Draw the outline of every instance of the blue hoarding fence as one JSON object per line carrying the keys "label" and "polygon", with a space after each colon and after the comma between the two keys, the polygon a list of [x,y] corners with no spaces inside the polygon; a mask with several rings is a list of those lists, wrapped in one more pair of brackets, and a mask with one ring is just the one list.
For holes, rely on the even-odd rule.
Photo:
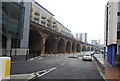
{"label": "blue hoarding fence", "polygon": [[112,45],[108,46],[108,54],[107,59],[110,64],[114,67],[115,66],[115,62],[116,50],[116,45]]}

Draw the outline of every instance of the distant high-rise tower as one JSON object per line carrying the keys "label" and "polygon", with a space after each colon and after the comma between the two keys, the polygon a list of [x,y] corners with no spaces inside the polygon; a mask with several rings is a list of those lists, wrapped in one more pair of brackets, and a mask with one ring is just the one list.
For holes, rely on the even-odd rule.
{"label": "distant high-rise tower", "polygon": [[76,38],[78,41],[79,37],[79,33],[76,33]]}
{"label": "distant high-rise tower", "polygon": [[100,40],[99,38],[98,44],[100,45]]}
{"label": "distant high-rise tower", "polygon": [[87,42],[87,33],[80,33],[79,38],[81,41],[86,42]]}
{"label": "distant high-rise tower", "polygon": [[96,45],[97,44],[97,40],[91,40],[91,44]]}

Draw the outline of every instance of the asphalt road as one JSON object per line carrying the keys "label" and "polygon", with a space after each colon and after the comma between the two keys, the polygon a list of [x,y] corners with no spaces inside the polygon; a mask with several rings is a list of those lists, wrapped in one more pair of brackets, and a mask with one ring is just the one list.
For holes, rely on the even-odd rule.
{"label": "asphalt road", "polygon": [[42,74],[41,73],[39,77],[37,78],[40,79],[103,79],[100,74],[94,61],[94,59],[92,62],[86,61],[82,61],[82,59],[80,58],[71,58],[56,56],[45,56],[47,57],[43,57],[43,59],[39,59],[32,61],[20,62],[12,63],[11,71],[11,75],[18,74],[23,74],[35,72],[44,70],[48,69],[48,71]]}

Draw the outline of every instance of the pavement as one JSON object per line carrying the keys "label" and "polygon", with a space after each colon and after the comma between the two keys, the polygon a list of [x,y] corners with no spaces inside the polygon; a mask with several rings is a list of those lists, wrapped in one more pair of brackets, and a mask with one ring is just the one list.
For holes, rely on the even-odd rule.
{"label": "pavement", "polygon": [[[103,80],[103,78],[99,72],[96,65],[94,59],[92,62],[86,61],[82,61],[82,60],[81,56],[80,58],[67,58],[70,57],[76,57],[76,56],[71,54],[72,55],[64,56],[59,56],[59,53],[58,55],[44,56],[28,61],[13,62],[11,65],[11,81],[15,80],[16,79],[20,79],[24,81],[30,79],[34,77],[35,78],[37,77],[39,79],[99,79]],[[77,57],[79,55],[81,54],[77,54]]]}
{"label": "pavement", "polygon": [[[101,64],[104,68],[105,66],[105,71],[103,72],[101,71],[102,74],[106,80],[113,80],[118,81],[119,80],[120,81],[120,66],[111,67],[113,66],[111,65],[106,61],[108,60],[103,58],[103,54],[94,54],[94,55]],[[117,61],[117,63],[118,63],[118,62]]]}

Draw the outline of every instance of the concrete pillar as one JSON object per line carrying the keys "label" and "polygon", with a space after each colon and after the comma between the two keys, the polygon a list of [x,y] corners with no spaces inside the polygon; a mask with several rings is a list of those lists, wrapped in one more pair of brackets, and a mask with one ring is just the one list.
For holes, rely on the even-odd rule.
{"label": "concrete pillar", "polygon": [[[2,20],[0,20],[0,56],[2,56]],[[2,12],[2,2],[0,2],[0,12]],[[0,14],[0,18],[2,19],[2,14]]]}
{"label": "concrete pillar", "polygon": [[106,47],[104,47],[104,60],[106,56]]}
{"label": "concrete pillar", "polygon": [[6,49],[6,55],[9,56],[10,56],[11,43],[12,39],[10,34],[7,38]]}
{"label": "concrete pillar", "polygon": [[43,49],[41,50],[41,54],[45,54],[45,44],[46,38],[43,38]]}
{"label": "concrete pillar", "polygon": [[1,37],[0,42],[0,56],[2,56],[2,33],[0,33],[0,39]]}
{"label": "concrete pillar", "polygon": [[29,42],[29,30],[30,26],[29,28],[30,24],[30,19],[31,7],[31,5],[32,7],[31,2],[25,2],[24,4],[25,8],[24,21],[23,33],[23,37],[20,42],[20,48],[28,48]]}
{"label": "concrete pillar", "polygon": [[120,39],[116,42],[118,42],[117,45],[117,55],[120,55]]}
{"label": "concrete pillar", "polygon": [[66,53],[66,49],[67,41],[65,41],[65,49],[64,53]]}

